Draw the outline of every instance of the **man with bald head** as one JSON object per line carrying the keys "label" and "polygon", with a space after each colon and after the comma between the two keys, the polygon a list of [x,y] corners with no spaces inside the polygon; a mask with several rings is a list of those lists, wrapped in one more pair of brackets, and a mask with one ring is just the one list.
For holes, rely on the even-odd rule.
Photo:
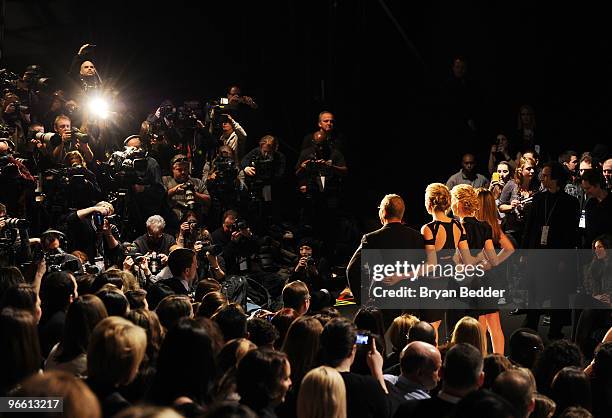
{"label": "man with bald head", "polygon": [[[347,272],[353,294],[358,301],[360,301],[361,279],[361,254],[362,250],[370,249],[389,250],[407,249],[423,251],[422,258],[409,260],[416,265],[424,258],[424,243],[422,235],[417,231],[403,224],[402,221],[405,209],[405,204],[401,196],[394,194],[387,194],[382,200],[380,204],[378,213],[382,228],[364,235],[361,240],[361,243],[355,252],[348,265]],[[395,260],[386,260],[386,264],[394,264]]]}
{"label": "man with bald head", "polygon": [[390,400],[393,412],[397,409],[402,402],[409,400],[428,399],[432,396],[428,393],[435,388],[439,381],[438,373],[442,363],[441,355],[437,348],[430,344],[418,341],[407,344],[400,354],[400,363],[401,373],[390,390]]}

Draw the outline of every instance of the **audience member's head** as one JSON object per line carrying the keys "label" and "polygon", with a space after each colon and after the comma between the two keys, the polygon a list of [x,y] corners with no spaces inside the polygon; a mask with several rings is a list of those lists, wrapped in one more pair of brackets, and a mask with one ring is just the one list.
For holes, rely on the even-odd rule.
{"label": "audience member's head", "polygon": [[249,338],[257,347],[273,349],[277,340],[279,339],[279,332],[270,322],[262,318],[254,317],[247,320],[247,329]]}
{"label": "audience member's head", "polygon": [[193,317],[193,312],[191,302],[188,296],[182,295],[172,295],[164,298],[158,305],[155,311],[159,318],[161,324],[165,330],[171,329],[180,319]]}
{"label": "audience member's head", "polygon": [[225,295],[219,291],[212,291],[203,296],[202,301],[198,309],[197,316],[211,318],[218,309],[228,303],[227,299]]}
{"label": "audience member's head", "polygon": [[129,303],[123,292],[114,285],[108,284],[94,294],[101,299],[105,306],[109,316],[116,316],[125,317],[125,316],[129,310]]}
{"label": "audience member's head", "polygon": [[199,281],[196,287],[195,294],[195,301],[201,302],[204,296],[211,292],[217,292],[221,290],[221,286],[217,280],[211,279],[204,279]]}
{"label": "audience member's head", "polygon": [[156,362],[163,338],[164,332],[162,326],[156,313],[147,309],[141,308],[130,310],[126,316],[128,320],[144,329],[147,335],[147,340],[146,359],[149,364],[155,364]]}
{"label": "audience member's head", "polygon": [[12,266],[6,267],[0,267],[0,299],[1,301],[5,291],[9,288],[16,285],[21,284],[26,282],[19,268]]}
{"label": "audience member's head", "polygon": [[481,327],[479,321],[469,316],[465,316],[458,321],[454,329],[451,340],[451,345],[459,343],[467,343],[472,345],[480,351],[483,357],[487,354],[487,348],[486,339]]}
{"label": "audience member's head", "polygon": [[[385,329],[383,316],[381,310],[375,307],[362,307],[356,312],[354,319],[354,323],[357,329],[364,331],[368,331],[373,334],[381,336],[385,336]],[[386,352],[386,345],[383,337],[381,338],[382,348],[381,352]]]}
{"label": "audience member's head", "polygon": [[485,375],[485,379],[483,385],[483,389],[491,389],[494,381],[501,373],[512,368],[512,364],[505,356],[498,354],[489,354],[484,358],[483,369]]}
{"label": "audience member's head", "polygon": [[107,310],[100,298],[94,295],[84,295],[79,297],[69,306],[64,327],[63,336],[59,346],[57,361],[59,363],[71,361],[78,356],[87,353],[89,343],[93,330],[99,322],[108,317]]}
{"label": "audience member's head", "polygon": [[408,332],[407,339],[407,343],[416,341],[420,341],[428,343],[432,345],[436,346],[436,334],[435,330],[431,324],[425,321],[419,321],[410,328]]}
{"label": "audience member's head", "polygon": [[93,330],[89,343],[87,354],[88,377],[102,385],[107,385],[111,387],[128,384],[135,378],[146,352],[147,340],[145,330],[122,318],[114,316],[106,318],[99,322]]}
{"label": "audience member's head", "polygon": [[127,408],[123,410],[118,414],[113,417],[116,418],[181,418],[184,417],[173,409],[166,407],[162,407],[142,405],[135,405]]}
{"label": "audience member's head", "polygon": [[185,396],[198,403],[206,405],[211,401],[213,382],[217,375],[217,368],[215,358],[214,341],[204,324],[209,319],[201,318],[195,319],[181,318],[176,325],[169,329],[162,343],[158,357],[156,374],[152,384],[149,397],[151,401],[159,405],[170,406],[178,397]]}
{"label": "audience member's head", "polygon": [[125,292],[125,296],[128,301],[130,310],[135,309],[148,309],[148,304],[146,298],[147,294],[146,290],[142,289],[136,289],[134,290],[130,290]]}
{"label": "audience member's head", "polygon": [[402,314],[394,319],[389,327],[388,332],[389,339],[391,343],[393,352],[398,353],[406,346],[408,338],[408,334],[412,327],[419,321],[417,317],[409,314]]}
{"label": "audience member's head", "polygon": [[541,337],[534,330],[527,328],[519,328],[512,333],[509,340],[509,359],[516,364],[532,369],[537,357],[542,351],[544,347]]}
{"label": "audience member's head", "polygon": [[530,418],[552,418],[556,410],[556,405],[554,401],[546,396],[538,393],[534,394],[534,409],[530,415]]}
{"label": "audience member's head", "polygon": [[31,313],[35,318],[38,324],[42,315],[41,302],[39,297],[34,287],[29,284],[21,283],[10,287],[4,292],[4,296],[0,300],[0,311],[7,306],[16,309],[25,310]]}
{"label": "audience member's head", "polygon": [[[100,404],[96,396],[87,385],[82,380],[67,372],[56,370],[51,370],[41,374],[37,373],[28,378],[21,383],[20,387],[13,395],[17,397],[34,397],[38,398],[51,397],[58,397],[62,399],[63,405],[63,410],[59,414],[51,412],[47,413],[42,411],[35,413],[36,417],[47,418],[55,417],[76,418],[101,418],[102,416]],[[9,414],[3,415],[7,417],[19,417],[25,415],[22,413]]]}
{"label": "audience member's head", "polygon": [[222,348],[217,357],[217,361],[220,374],[224,374],[229,370],[236,366],[237,364],[247,352],[258,347],[253,342],[245,338],[239,338],[228,341]]}
{"label": "audience member's head", "polygon": [[321,366],[308,372],[304,378],[300,386],[297,403],[297,418],[320,418],[324,417],[335,418],[347,418],[347,412],[346,390],[344,381],[339,372],[330,367],[325,366]]}
{"label": "audience member's head", "polygon": [[247,317],[240,305],[236,303],[230,303],[219,308],[211,318],[211,319],[217,323],[221,331],[226,342],[232,339],[247,337]]}
{"label": "audience member's head", "polygon": [[593,416],[589,411],[584,408],[580,407],[569,407],[562,412],[557,416],[560,418],[593,418]]}
{"label": "audience member's head", "polygon": [[441,368],[442,390],[459,397],[462,397],[471,392],[478,389],[482,384],[484,380],[483,363],[483,357],[481,352],[471,344],[463,343],[459,343],[452,346],[445,355],[443,367]]}
{"label": "audience member's head", "polygon": [[23,379],[39,371],[42,359],[38,334],[36,318],[30,312],[11,308],[5,308],[0,313],[0,392],[3,396]]}
{"label": "audience member's head", "polygon": [[310,296],[308,288],[304,282],[298,280],[289,283],[282,289],[282,299],[284,308],[290,308],[295,310],[298,315],[303,315],[308,311],[310,304]]}
{"label": "audience member's head", "polygon": [[300,316],[294,309],[290,308],[282,308],[273,315],[271,319],[271,322],[276,328],[279,332],[280,336],[277,341],[276,348],[280,350],[280,347],[284,341],[288,330],[291,324]]}
{"label": "audience member's head", "polygon": [[241,398],[240,402],[250,407],[257,412],[270,407],[278,405],[284,401],[285,396],[291,385],[291,373],[289,361],[284,353],[265,349],[257,348],[246,353],[242,359],[238,364],[236,377],[237,379],[237,391]]}
{"label": "audience member's head", "polygon": [[400,357],[400,366],[401,374],[412,382],[417,384],[428,390],[432,390],[437,386],[439,379],[439,371],[442,365],[441,355],[437,348],[430,344],[420,341],[416,341],[408,344],[402,351]]}
{"label": "audience member's head", "polygon": [[495,380],[492,387],[493,391],[509,401],[514,407],[517,413],[517,418],[527,418],[535,406],[535,401],[534,397],[536,389],[529,375],[520,369],[508,370],[501,373]]}
{"label": "audience member's head", "polygon": [[291,377],[295,385],[299,385],[304,375],[316,365],[320,346],[320,338],[323,328],[320,321],[312,317],[302,316],[295,320],[290,326],[287,332],[285,340],[282,347],[282,351],[286,354],[291,365]]}
{"label": "audience member's head", "polygon": [[244,405],[234,402],[221,402],[213,405],[206,414],[206,418],[257,418],[258,416],[248,407]]}
{"label": "audience member's head", "polygon": [[76,287],[76,282],[72,274],[65,272],[52,272],[44,276],[41,283],[40,294],[42,310],[42,322],[59,312],[66,312],[69,305],[78,295]]}
{"label": "audience member's head", "polygon": [[592,369],[592,377],[604,384],[610,384],[612,381],[612,341],[608,341],[600,345],[595,352]]}
{"label": "audience member's head", "polygon": [[577,345],[567,340],[558,340],[553,342],[544,349],[536,361],[533,369],[537,384],[538,392],[551,397],[551,384],[554,377],[563,367],[572,366],[581,367],[583,362],[583,358],[579,348]]}
{"label": "audience member's head", "polygon": [[453,417],[456,418],[518,418],[515,412],[512,404],[502,397],[492,392],[484,389],[474,391],[466,396],[457,404],[457,408]]}
{"label": "audience member's head", "polygon": [[357,335],[355,325],[348,319],[340,317],[330,320],[325,326],[320,337],[321,355],[322,363],[329,366],[336,367],[345,360],[350,359],[351,364],[354,359],[356,349],[355,344]]}
{"label": "audience member's head", "polygon": [[581,368],[572,366],[568,366],[560,370],[553,379],[551,386],[551,397],[555,402],[559,411],[564,411],[567,407],[574,406],[582,407],[590,411],[592,406],[591,398],[591,384],[589,379]]}

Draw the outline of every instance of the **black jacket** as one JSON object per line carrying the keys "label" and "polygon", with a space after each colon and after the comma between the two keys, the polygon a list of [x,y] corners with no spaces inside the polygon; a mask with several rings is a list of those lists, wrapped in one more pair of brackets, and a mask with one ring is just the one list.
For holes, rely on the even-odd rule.
{"label": "black jacket", "polygon": [[353,255],[347,268],[347,276],[351,285],[351,289],[355,297],[360,301],[361,279],[361,254],[362,250],[373,249],[387,250],[400,249],[422,250],[422,259],[412,261],[416,264],[425,258],[424,247],[424,240],[421,234],[417,231],[399,222],[394,223],[390,223],[377,230],[364,235],[359,246]]}

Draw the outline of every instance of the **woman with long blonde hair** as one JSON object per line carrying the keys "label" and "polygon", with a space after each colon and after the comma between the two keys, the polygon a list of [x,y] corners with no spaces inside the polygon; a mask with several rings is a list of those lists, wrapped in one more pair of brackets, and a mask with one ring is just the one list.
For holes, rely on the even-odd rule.
{"label": "woman with long blonde hair", "polygon": [[[509,238],[502,230],[496,205],[495,199],[492,192],[484,188],[479,188],[476,191],[479,202],[479,207],[476,213],[476,218],[480,221],[485,222],[491,227],[492,233],[492,239],[495,249],[502,249],[495,256],[494,264],[498,265],[504,262],[514,251],[514,246]],[[484,309],[479,319],[484,331],[488,330],[490,334],[493,352],[504,355],[505,340],[500,320],[499,309]],[[492,282],[498,284],[498,287],[504,287],[505,281],[500,267],[495,267],[487,273]]]}
{"label": "woman with long blonde hair", "polygon": [[299,391],[297,413],[297,418],[347,418],[346,395],[346,390],[344,380],[340,374],[336,369],[326,366],[322,366],[312,370],[306,374],[303,380]]}
{"label": "woman with long blonde hair", "polygon": [[485,336],[480,325],[479,321],[469,316],[465,316],[458,321],[454,328],[449,347],[461,343],[467,343],[478,349],[482,354],[483,358],[487,355],[487,346]]}

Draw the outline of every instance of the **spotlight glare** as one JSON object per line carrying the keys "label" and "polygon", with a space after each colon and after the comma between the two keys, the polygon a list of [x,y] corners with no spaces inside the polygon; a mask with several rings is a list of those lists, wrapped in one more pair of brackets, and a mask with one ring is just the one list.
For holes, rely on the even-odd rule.
{"label": "spotlight glare", "polygon": [[89,101],[88,107],[91,113],[95,116],[100,118],[105,119],[109,116],[109,107],[107,101],[102,98],[94,98]]}

